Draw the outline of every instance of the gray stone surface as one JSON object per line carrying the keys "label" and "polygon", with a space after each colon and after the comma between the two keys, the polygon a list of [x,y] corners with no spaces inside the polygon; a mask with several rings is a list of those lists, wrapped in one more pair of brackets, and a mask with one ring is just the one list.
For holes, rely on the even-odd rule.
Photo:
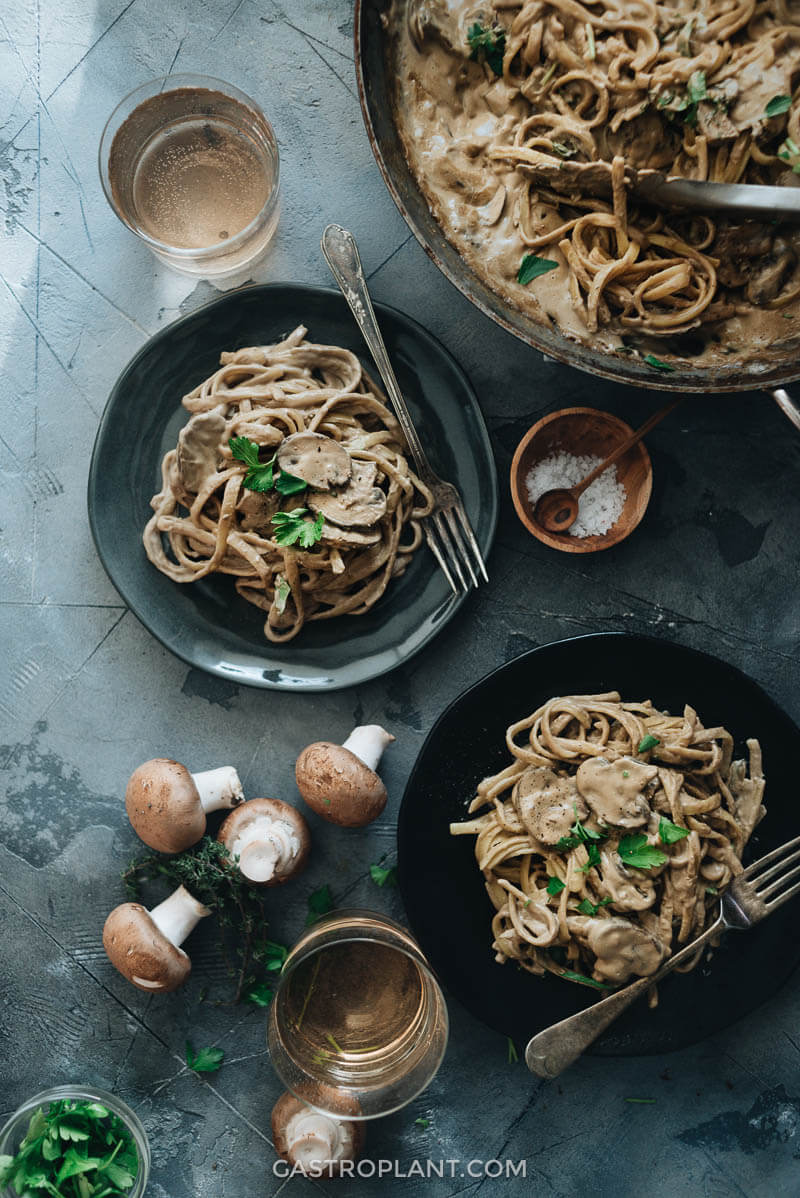
{"label": "gray stone surface", "polygon": [[[348,0],[95,0],[0,2],[0,194],[4,223],[0,309],[3,420],[0,432],[0,606],[4,651],[0,707],[0,1117],[42,1086],[69,1080],[93,1081],[115,1090],[139,1110],[153,1142],[152,1198],[246,1198],[279,1193],[525,1194],[779,1198],[800,1193],[799,989],[794,981],[749,1020],[690,1050],[657,1058],[582,1061],[557,1084],[545,1085],[506,1061],[506,1043],[453,1005],[451,1046],[436,1082],[411,1107],[368,1128],[369,1159],[457,1159],[453,1177],[440,1181],[284,1182],[273,1176],[268,1114],[280,1088],[269,1067],[261,1012],[199,1003],[200,989],[223,981],[212,934],[198,930],[191,985],[175,996],[153,1000],[126,986],[104,958],[99,935],[105,915],[123,896],[118,873],[137,848],[120,803],[125,779],[140,760],[165,752],[202,769],[226,757],[240,765],[247,792],[294,796],[291,764],[313,727],[336,739],[357,719],[385,721],[399,736],[385,763],[390,802],[376,826],[349,834],[314,821],[314,861],[306,878],[270,897],[273,935],[289,941],[301,930],[308,891],[330,881],[337,897],[403,915],[398,897],[371,885],[367,865],[394,850],[394,824],[403,784],[427,729],[445,704],[482,673],[532,645],[584,631],[627,628],[711,649],[752,673],[796,718],[800,717],[797,601],[800,440],[765,396],[690,400],[650,437],[656,490],[643,527],[616,551],[588,559],[557,557],[527,537],[513,515],[504,480],[515,443],[534,418],[556,406],[589,401],[637,422],[654,408],[651,395],[613,387],[544,361],[477,314],[432,267],[395,210],[371,156],[355,96]],[[123,93],[151,76],[182,70],[207,71],[239,84],[262,103],[277,128],[283,162],[283,216],[275,243],[257,278],[330,282],[317,245],[324,224],[335,219],[356,233],[375,295],[422,319],[465,365],[483,402],[503,481],[503,509],[489,585],[420,659],[370,685],[328,696],[260,694],[206,677],[171,658],[126,611],[95,558],[83,501],[93,434],[111,382],[148,335],[213,295],[213,288],[170,275],[116,221],[101,194],[94,163],[102,124]],[[186,1035],[225,1048],[225,1067],[207,1081],[187,1073],[182,1054]],[[528,1182],[463,1177],[469,1158],[527,1160]],[[626,1097],[655,1098],[653,1105],[630,1105]]]}

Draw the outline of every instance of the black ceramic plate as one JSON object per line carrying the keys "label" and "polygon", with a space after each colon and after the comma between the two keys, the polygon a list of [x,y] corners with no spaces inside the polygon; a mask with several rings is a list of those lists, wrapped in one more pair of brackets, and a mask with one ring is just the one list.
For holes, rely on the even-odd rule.
{"label": "black ceramic plate", "polygon": [[[141,622],[169,649],[191,665],[237,682],[264,688],[316,691],[356,684],[390,670],[420,650],[452,618],[464,599],[454,597],[426,546],[421,549],[402,578],[394,581],[381,601],[365,616],[308,623],[294,641],[278,646],[264,639],[262,613],[237,595],[230,577],[212,577],[190,585],[173,583],[148,562],[140,538],[150,512],[149,501],[160,486],[160,462],[188,418],[180,398],[218,368],[220,351],[273,342],[301,323],[309,328],[309,340],[343,346],[357,353],[374,377],[375,371],[342,295],[327,288],[289,284],[256,285],[227,294],[154,335],[126,367],[111,393],[99,427],[89,475],[88,508],[95,545],[111,581]],[[497,515],[497,477],[486,428],[470,383],[446,350],[416,322],[392,308],[376,304],[379,322],[404,395],[436,471],[457,485],[485,557],[492,543]]]}
{"label": "black ceramic plate", "polygon": [[[657,706],[679,713],[687,702],[697,709],[706,726],[725,725],[736,738],[737,753],[744,753],[744,739],[756,735],[763,746],[767,815],[754,833],[745,860],[752,859],[798,834],[800,823],[795,800],[800,730],[751,679],[713,656],[659,640],[623,634],[600,634],[558,642],[531,651],[499,668],[462,694],[444,712],[426,740],[407,785],[398,823],[399,880],[411,927],[444,984],[476,1017],[524,1046],[530,1036],[590,1003],[586,988],[551,977],[538,978],[507,964],[496,964],[491,948],[490,921],[493,912],[474,859],[474,837],[450,837],[448,823],[463,818],[478,781],[502,768],[510,760],[504,741],[506,727],[555,695],[617,691],[630,700],[650,698]],[[688,974],[669,976],[659,988],[660,1000],[655,1011],[638,1002],[597,1043],[593,1051],[609,1055],[652,1053],[686,1046],[737,1020],[770,996],[800,962],[800,941],[796,935],[797,899],[749,933],[730,933],[710,961]]]}

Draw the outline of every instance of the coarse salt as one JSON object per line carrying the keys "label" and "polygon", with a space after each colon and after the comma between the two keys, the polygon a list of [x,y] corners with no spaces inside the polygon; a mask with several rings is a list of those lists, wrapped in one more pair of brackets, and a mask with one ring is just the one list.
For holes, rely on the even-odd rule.
{"label": "coarse salt", "polygon": [[[618,480],[616,466],[612,464],[580,495],[578,515],[568,531],[570,535],[581,537],[604,534],[610,530],[621,515],[626,499],[625,486]],[[525,478],[530,503],[532,507],[547,490],[572,487],[577,484],[605,459],[599,456],[571,454],[562,450],[551,454],[534,465]]]}

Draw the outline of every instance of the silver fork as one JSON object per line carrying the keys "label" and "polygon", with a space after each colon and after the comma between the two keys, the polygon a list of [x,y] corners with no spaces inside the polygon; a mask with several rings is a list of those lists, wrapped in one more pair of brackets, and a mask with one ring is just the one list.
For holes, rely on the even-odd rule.
{"label": "silver fork", "polygon": [[674,955],[654,974],[643,978],[585,1009],[547,1028],[530,1039],[526,1049],[526,1064],[533,1073],[548,1079],[555,1078],[571,1065],[598,1036],[633,1002],[677,966],[690,958],[711,939],[728,930],[748,930],[800,892],[800,880],[790,883],[800,876],[800,835],[750,865],[732,882],[722,896],[718,918],[706,931]]}
{"label": "silver fork", "polygon": [[454,593],[465,592],[479,585],[479,575],[488,582],[486,566],[459,493],[454,486],[438,477],[431,467],[412,421],[389,358],[373,309],[355,240],[350,232],[335,224],[326,226],[321,242],[322,251],[358,325],[377,366],[410,449],[419,478],[431,489],[434,501],[433,510],[423,523],[427,542]]}

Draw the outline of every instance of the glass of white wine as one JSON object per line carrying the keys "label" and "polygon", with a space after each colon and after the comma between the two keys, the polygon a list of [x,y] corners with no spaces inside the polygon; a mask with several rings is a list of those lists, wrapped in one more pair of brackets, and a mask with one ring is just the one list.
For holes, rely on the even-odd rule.
{"label": "glass of white wine", "polygon": [[448,1016],[444,997],[419,946],[407,930],[384,915],[360,909],[341,909],[322,918],[304,933],[288,954],[269,1013],[267,1037],[273,1066],[286,1087],[303,1101],[324,1112],[353,1119],[368,1119],[384,1116],[406,1105],[431,1082],[441,1063],[448,1039]]}
{"label": "glass of white wine", "polygon": [[263,254],[276,230],[279,213],[279,158],[276,138],[269,122],[254,100],[237,88],[214,78],[184,74],[157,79],[138,87],[121,101],[106,124],[101,140],[99,158],[101,180],[108,201],[121,221],[144,241],[158,258],[182,273],[210,278],[236,274]]}

